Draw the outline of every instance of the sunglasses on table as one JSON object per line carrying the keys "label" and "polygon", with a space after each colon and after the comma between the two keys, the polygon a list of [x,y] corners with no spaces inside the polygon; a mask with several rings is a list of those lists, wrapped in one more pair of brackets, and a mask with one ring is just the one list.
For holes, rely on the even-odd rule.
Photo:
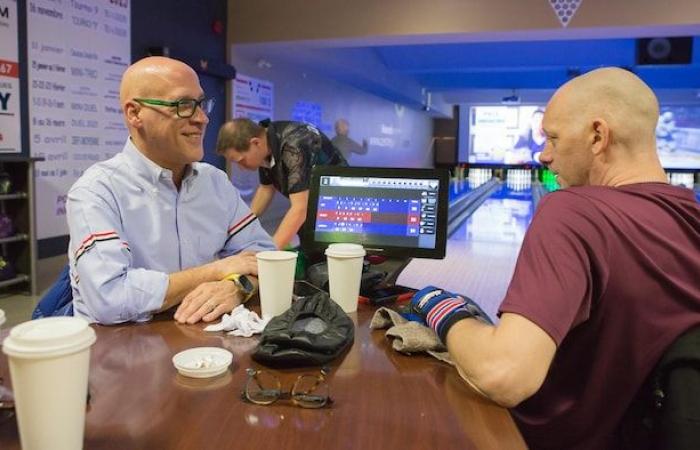
{"label": "sunglasses on table", "polygon": [[298,376],[290,391],[284,391],[278,377],[268,371],[249,368],[246,371],[248,378],[241,394],[242,400],[259,405],[269,405],[281,400],[290,400],[294,405],[304,408],[316,409],[330,405],[333,401],[329,394],[329,387],[325,379],[330,369],[323,367],[318,374],[303,374]]}

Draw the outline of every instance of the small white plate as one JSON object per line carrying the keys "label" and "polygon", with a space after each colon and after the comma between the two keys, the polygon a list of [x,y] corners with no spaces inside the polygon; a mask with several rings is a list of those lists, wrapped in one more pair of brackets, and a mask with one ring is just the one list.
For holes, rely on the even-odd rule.
{"label": "small white plate", "polygon": [[207,378],[216,376],[225,372],[230,365],[233,359],[233,354],[226,349],[215,347],[196,347],[178,353],[172,359],[174,365],[178,372],[184,376],[195,378]]}

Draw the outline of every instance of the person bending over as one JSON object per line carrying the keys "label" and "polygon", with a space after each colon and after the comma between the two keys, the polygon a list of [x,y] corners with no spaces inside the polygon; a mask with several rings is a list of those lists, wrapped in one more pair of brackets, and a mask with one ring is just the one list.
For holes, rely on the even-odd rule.
{"label": "person bending over", "polygon": [[252,212],[259,217],[267,209],[273,198],[275,190],[290,199],[290,206],[272,238],[279,249],[289,244],[296,233],[300,233],[306,217],[311,169],[316,165],[347,166],[347,162],[338,149],[332,145],[328,137],[312,125],[306,123],[286,121],[263,121],[258,124],[246,118],[238,118],[224,124],[219,132],[216,148],[218,153],[230,161],[236,163],[244,170],[258,170],[260,183],[251,203]]}

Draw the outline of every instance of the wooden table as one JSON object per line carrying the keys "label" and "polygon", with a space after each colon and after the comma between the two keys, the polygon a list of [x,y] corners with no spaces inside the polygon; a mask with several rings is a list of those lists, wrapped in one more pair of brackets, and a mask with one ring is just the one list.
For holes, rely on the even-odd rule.
{"label": "wooden table", "polygon": [[[360,304],[360,310],[352,316],[356,323],[356,340],[349,352],[332,366],[329,382],[334,402],[330,408],[309,411],[284,402],[263,406],[244,403],[239,396],[246,379],[245,368],[261,366],[251,361],[250,354],[257,344],[257,338],[242,338],[202,331],[203,325],[178,325],[166,316],[149,323],[107,327],[95,326],[98,339],[92,350],[89,382],[92,399],[86,418],[85,449],[153,450],[172,449],[194,450],[243,448],[296,449],[521,449],[525,445],[507,410],[481,398],[467,387],[452,367],[424,355],[408,356],[394,352],[383,332],[367,327],[374,309]],[[235,355],[229,372],[212,379],[191,379],[179,375],[171,363],[171,357],[181,350],[198,346],[218,346],[226,348]],[[20,449],[16,421],[12,419],[0,424],[0,448],[4,450]],[[288,388],[303,370],[275,371]],[[6,356],[0,356],[0,376],[10,379]]]}

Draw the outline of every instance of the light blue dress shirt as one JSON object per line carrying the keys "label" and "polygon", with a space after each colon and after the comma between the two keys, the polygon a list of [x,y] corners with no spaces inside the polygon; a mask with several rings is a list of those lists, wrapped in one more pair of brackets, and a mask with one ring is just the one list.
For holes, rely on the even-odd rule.
{"label": "light blue dress shirt", "polygon": [[162,306],[169,282],[168,274],[194,267],[246,250],[257,251],[275,249],[274,243],[244,202],[224,172],[206,163],[195,163],[187,167],[179,192],[174,184],[171,171],[159,166],[139,152],[129,138],[121,153],[108,160],[91,166],[69,190],[67,204],[67,215],[70,234],[69,259],[75,314],[93,322],[108,324],[132,321],[147,321]]}

